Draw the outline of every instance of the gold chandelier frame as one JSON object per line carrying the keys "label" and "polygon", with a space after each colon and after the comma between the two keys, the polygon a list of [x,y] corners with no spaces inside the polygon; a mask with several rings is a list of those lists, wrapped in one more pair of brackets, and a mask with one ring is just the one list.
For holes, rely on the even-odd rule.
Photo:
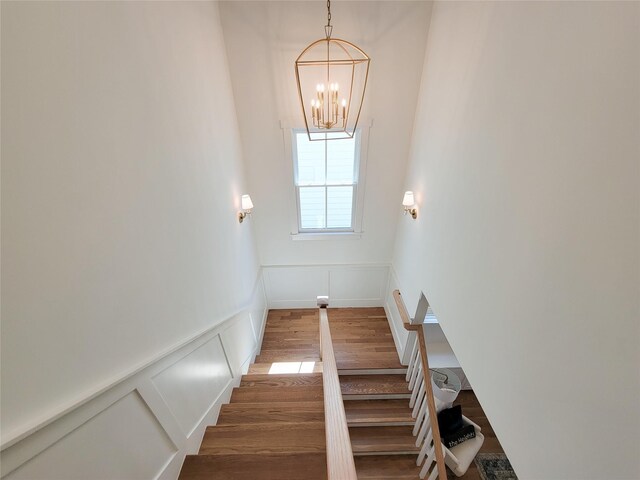
{"label": "gold chandelier frame", "polygon": [[[327,4],[328,10],[328,23],[325,27],[326,38],[315,41],[306,47],[300,54],[295,62],[295,69],[296,81],[306,130],[310,141],[329,140],[336,139],[353,138],[361,113],[368,80],[370,57],[359,47],[348,41],[331,37],[332,28],[331,23],[330,0]],[[305,107],[304,96],[301,80],[301,69],[308,67],[322,67],[326,65],[326,81],[329,87],[331,76],[331,67],[342,67],[343,73],[345,67],[351,67],[350,78],[348,89],[348,103],[343,105],[342,126],[339,125],[339,110],[334,102],[335,114],[332,120],[320,122],[320,120],[310,128],[307,108]],[[362,84],[362,93],[358,95],[357,111],[353,125],[349,125],[348,120],[352,114],[354,86],[357,65],[365,64],[364,77]],[[312,51],[317,51],[322,44],[326,44],[326,59],[303,60],[305,56]],[[338,51],[344,53],[346,58],[337,58],[331,59],[331,46],[336,46]],[[311,107],[311,118],[315,121],[314,103]],[[330,136],[329,133],[343,133],[343,136]],[[336,83],[335,97],[337,101],[337,90],[338,86]],[[322,114],[326,106],[322,102]],[[331,113],[331,105],[325,112]],[[319,134],[322,138],[311,138]],[[324,96],[324,83],[322,92]]]}

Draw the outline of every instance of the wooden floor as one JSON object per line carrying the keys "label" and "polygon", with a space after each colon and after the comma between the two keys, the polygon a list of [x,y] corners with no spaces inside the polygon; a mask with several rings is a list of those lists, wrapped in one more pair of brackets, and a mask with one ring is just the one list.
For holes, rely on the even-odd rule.
{"label": "wooden floor", "polygon": [[242,377],[239,387],[233,389],[229,404],[222,405],[216,426],[207,427],[198,455],[187,455],[181,471],[179,480],[303,480],[326,480],[326,448],[323,388],[318,338],[319,334],[318,312],[314,310],[274,310],[269,312],[261,352],[247,374]]}
{"label": "wooden floor", "polygon": [[275,362],[320,362],[319,331],[319,317],[317,309],[296,309],[292,310],[273,310],[269,311],[260,353],[255,360],[254,364],[269,364]]}
{"label": "wooden floor", "polygon": [[404,369],[400,362],[384,309],[380,308],[337,308],[328,310],[328,315],[338,370],[387,369]]}
{"label": "wooden floor", "polygon": [[[281,480],[326,479],[326,466],[322,372],[319,345],[319,317],[317,309],[269,310],[260,353],[232,394],[230,403],[223,405],[216,426],[207,427],[199,454],[186,457],[180,476],[181,480],[226,479]],[[327,311],[357,471],[359,479],[418,479],[419,469],[415,464],[417,450],[412,432],[413,421],[408,403],[410,394],[405,377],[406,367],[401,365],[385,313],[383,308],[335,308]],[[461,404],[465,415],[482,427],[485,439],[481,452],[504,453],[475,395],[469,390],[460,393],[456,404]],[[481,479],[473,463],[462,479],[472,480]]]}
{"label": "wooden floor", "polygon": [[405,378],[406,368],[400,363],[384,308],[354,308],[350,309],[329,309],[328,314],[340,377],[341,387],[358,479],[419,479],[419,468],[415,464],[418,451],[412,431],[414,423],[409,406],[410,392]]}

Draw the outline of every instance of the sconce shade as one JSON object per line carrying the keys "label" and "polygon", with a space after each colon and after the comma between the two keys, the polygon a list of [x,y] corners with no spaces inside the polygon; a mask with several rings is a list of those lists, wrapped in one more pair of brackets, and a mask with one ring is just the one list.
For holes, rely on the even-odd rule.
{"label": "sconce shade", "polygon": [[254,206],[250,197],[250,195],[246,194],[241,196],[241,208],[244,210],[249,210],[253,209]]}
{"label": "sconce shade", "polygon": [[403,202],[402,201],[403,206],[407,207],[411,207],[415,204],[414,197],[414,193],[411,191],[406,191],[404,195]]}

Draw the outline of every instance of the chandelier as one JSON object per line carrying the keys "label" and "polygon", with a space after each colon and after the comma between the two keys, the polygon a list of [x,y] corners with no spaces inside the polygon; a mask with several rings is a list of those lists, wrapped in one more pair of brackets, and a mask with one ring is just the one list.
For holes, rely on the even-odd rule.
{"label": "chandelier", "polygon": [[296,79],[305,125],[310,141],[352,138],[355,133],[357,124],[360,116],[367,83],[370,59],[359,47],[347,41],[330,37],[332,33],[330,1],[327,0],[328,18],[325,30],[326,38],[315,41],[305,48],[295,62]]}

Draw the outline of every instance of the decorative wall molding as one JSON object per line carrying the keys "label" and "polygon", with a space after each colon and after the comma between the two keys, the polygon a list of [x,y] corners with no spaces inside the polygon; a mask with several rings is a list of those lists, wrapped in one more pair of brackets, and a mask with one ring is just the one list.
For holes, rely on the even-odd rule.
{"label": "decorative wall molding", "polygon": [[[258,275],[250,301],[246,306],[222,321],[174,345],[143,364],[135,366],[117,378],[109,379],[92,392],[25,428],[21,432],[6,439],[1,452],[2,478],[8,480],[50,478],[53,471],[55,478],[91,478],[86,474],[100,470],[101,477],[176,479],[185,455],[197,452],[206,426],[215,423],[220,406],[228,401],[233,387],[239,384],[242,373],[247,371],[257,352],[268,310],[262,276]],[[96,465],[95,458],[107,458],[105,465]]]}
{"label": "decorative wall molding", "polygon": [[270,265],[262,267],[265,290],[269,308],[314,308],[316,304],[316,296],[321,295],[329,295],[331,307],[367,307],[384,306],[385,292],[388,282],[389,264],[348,264],[320,265],[308,264],[306,265]]}

